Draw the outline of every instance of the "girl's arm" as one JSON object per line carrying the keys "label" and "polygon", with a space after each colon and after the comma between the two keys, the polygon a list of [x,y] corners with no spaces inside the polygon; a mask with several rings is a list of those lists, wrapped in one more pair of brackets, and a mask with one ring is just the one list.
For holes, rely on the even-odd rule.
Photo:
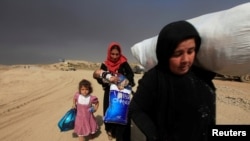
{"label": "girl's arm", "polygon": [[75,110],[77,101],[76,97],[76,93],[74,97],[73,96],[73,101],[72,108],[74,108]]}
{"label": "girl's arm", "polygon": [[94,105],[94,111],[96,112],[99,106],[99,102],[96,102]]}
{"label": "girl's arm", "polygon": [[76,101],[77,100],[73,99],[73,103],[72,108],[76,109],[74,108],[76,108]]}
{"label": "girl's arm", "polygon": [[90,96],[92,97],[91,100],[92,98],[91,102],[92,104],[91,105],[90,112],[94,113],[95,112],[96,112],[99,106],[99,102],[97,97],[95,96]]}

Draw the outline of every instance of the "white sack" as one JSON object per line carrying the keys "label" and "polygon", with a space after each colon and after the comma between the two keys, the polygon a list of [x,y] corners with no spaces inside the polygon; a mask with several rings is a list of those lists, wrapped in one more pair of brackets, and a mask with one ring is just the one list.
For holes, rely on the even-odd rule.
{"label": "white sack", "polygon": [[142,41],[136,44],[132,47],[131,48],[132,55],[136,58],[139,63],[145,68],[145,71],[147,71],[158,63],[156,56],[156,45],[158,36],[156,36]]}
{"label": "white sack", "polygon": [[[201,37],[202,41],[200,50],[197,55],[197,59],[195,64],[204,68],[220,74],[231,75],[242,75],[250,73],[250,3],[246,3],[232,8],[227,10],[216,12],[204,15],[192,19],[186,20],[195,26]],[[155,53],[157,38],[159,36],[154,36],[138,43],[131,47],[132,55],[138,60],[140,64],[144,66],[147,70],[153,67],[157,64],[156,54]],[[149,61],[152,64],[148,64]]]}

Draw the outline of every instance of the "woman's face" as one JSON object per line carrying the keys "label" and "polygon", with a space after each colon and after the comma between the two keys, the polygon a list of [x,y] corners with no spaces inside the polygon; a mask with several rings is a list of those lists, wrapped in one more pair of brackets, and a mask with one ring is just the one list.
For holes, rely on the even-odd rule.
{"label": "woman's face", "polygon": [[112,49],[110,53],[110,57],[111,61],[115,62],[119,60],[120,56],[120,52],[116,49]]}
{"label": "woman's face", "polygon": [[177,47],[174,52],[169,61],[170,66],[170,70],[175,74],[180,75],[182,75],[188,72],[193,63],[195,56],[195,40],[193,39],[188,39],[183,41],[182,41]]}

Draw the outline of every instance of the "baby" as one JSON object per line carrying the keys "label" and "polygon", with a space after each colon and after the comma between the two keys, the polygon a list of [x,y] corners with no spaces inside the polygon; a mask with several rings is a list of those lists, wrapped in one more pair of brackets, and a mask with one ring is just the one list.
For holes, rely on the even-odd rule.
{"label": "baby", "polygon": [[119,74],[113,74],[108,71],[105,71],[101,69],[98,69],[94,71],[93,76],[95,79],[102,78],[104,82],[111,83],[113,83],[117,85],[118,89],[122,90],[123,89],[127,86],[128,86],[129,82],[127,78],[123,75]]}

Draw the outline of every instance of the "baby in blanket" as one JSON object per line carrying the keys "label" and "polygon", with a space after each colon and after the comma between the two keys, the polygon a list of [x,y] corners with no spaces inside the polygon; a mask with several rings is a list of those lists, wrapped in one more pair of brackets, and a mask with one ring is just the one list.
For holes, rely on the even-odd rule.
{"label": "baby in blanket", "polygon": [[107,83],[112,83],[117,85],[118,89],[122,90],[123,89],[127,87],[129,83],[128,79],[123,75],[121,74],[112,74],[111,72],[102,70],[103,69],[98,69],[96,70],[95,70],[93,74],[93,78],[98,79],[98,78],[102,78],[103,81]]}

